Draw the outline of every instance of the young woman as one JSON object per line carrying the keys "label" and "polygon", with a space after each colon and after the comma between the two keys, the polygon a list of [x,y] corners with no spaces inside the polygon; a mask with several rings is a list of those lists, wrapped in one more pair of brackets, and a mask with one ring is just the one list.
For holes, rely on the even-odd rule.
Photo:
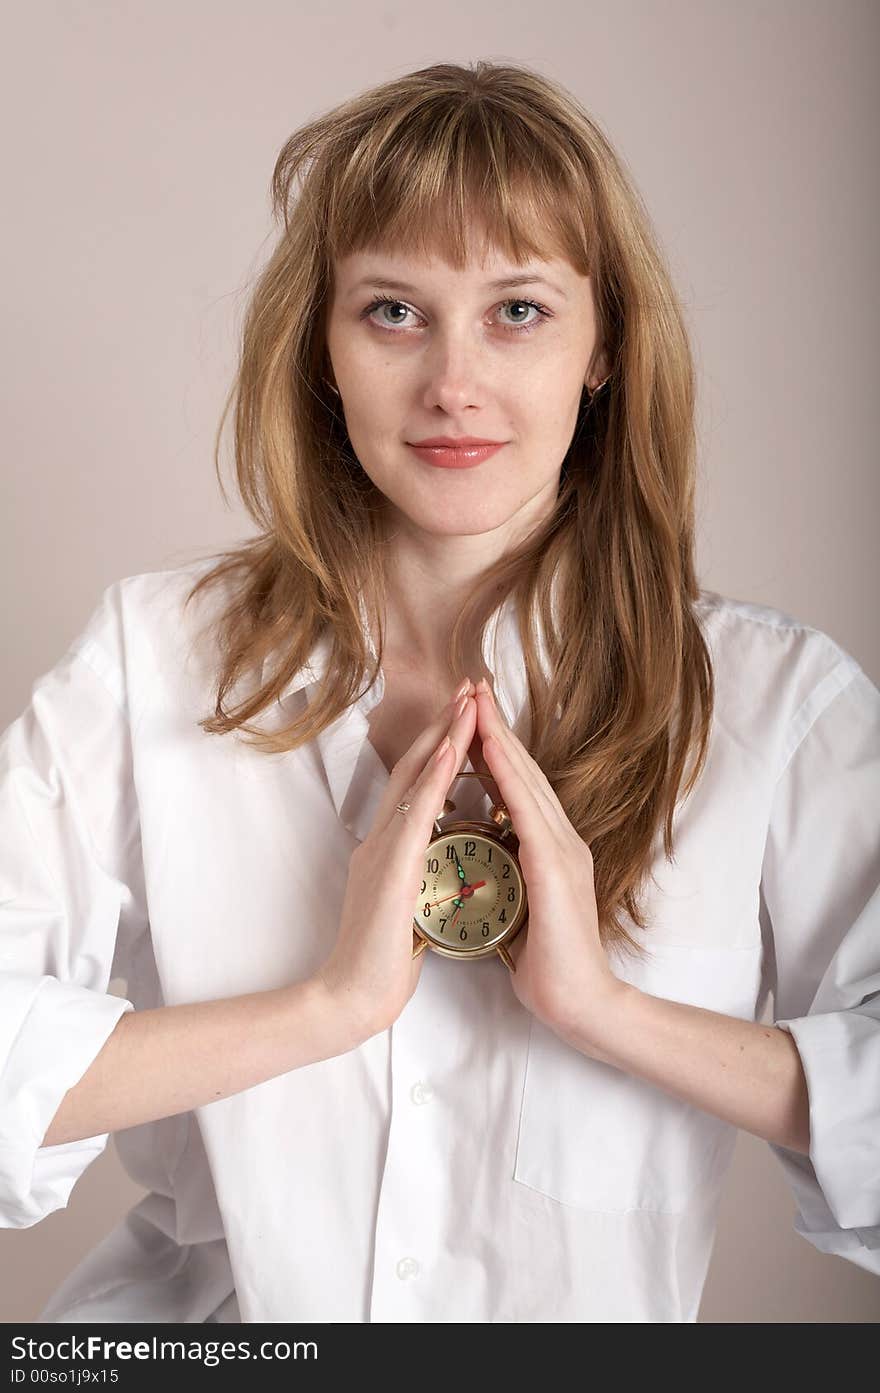
{"label": "young woman", "polygon": [[[112,1132],[126,1169],[149,1193],[66,1280],[40,1316],[46,1320],[421,1322],[695,1321],[737,1127],[768,1140],[799,1203],[798,1231],[815,1246],[880,1273],[880,1020],[877,871],[880,694],[854,659],[829,636],[781,612],[698,588],[694,567],[695,377],[680,305],[638,196],[607,139],[569,93],[524,67],[438,64],[366,92],[296,131],[278,157],[272,188],[281,236],[252,296],[234,396],[236,477],[259,534],[220,558],[111,584],[78,641],[44,678],[0,745],[4,1053],[0,1057],[0,1222],[26,1228],[60,1207]],[[427,845],[453,819],[488,818],[506,808],[516,836],[528,920],[504,953],[450,959],[414,930],[428,890]],[[450,833],[461,933],[500,923],[499,884]],[[775,1024],[760,1021],[772,990]]]}

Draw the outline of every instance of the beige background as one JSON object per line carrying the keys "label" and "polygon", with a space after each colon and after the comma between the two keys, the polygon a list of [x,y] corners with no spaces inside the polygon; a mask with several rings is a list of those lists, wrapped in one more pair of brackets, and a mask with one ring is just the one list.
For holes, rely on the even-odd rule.
{"label": "beige background", "polygon": [[[876,80],[880,10],[874,0],[731,4],[727,1],[445,0],[443,5],[274,2],[21,0],[4,8],[7,61],[0,97],[6,206],[3,222],[3,343],[2,583],[5,668],[0,729],[24,709],[34,679],[54,664],[114,578],[178,565],[192,553],[251,533],[243,512],[226,508],[216,486],[211,450],[250,279],[269,245],[268,180],[279,145],[301,121],[372,84],[430,62],[484,57],[525,63],[568,85],[606,129],[643,192],[686,304],[700,373],[701,488],[698,562],[702,583],[730,595],[773,605],[831,634],[880,683],[877,550],[878,92]],[[702,1322],[876,1321],[880,1316],[880,1280],[841,1259],[821,1255],[793,1231],[794,1202],[765,1143],[740,1133],[701,1313]],[[76,1186],[69,1206],[30,1230],[0,1232],[0,1320],[33,1320],[52,1288],[143,1193],[122,1173],[112,1143]]]}

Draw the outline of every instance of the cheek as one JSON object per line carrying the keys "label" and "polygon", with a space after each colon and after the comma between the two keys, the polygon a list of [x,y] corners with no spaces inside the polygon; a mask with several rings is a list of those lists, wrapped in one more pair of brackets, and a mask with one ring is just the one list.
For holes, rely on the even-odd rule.
{"label": "cheek", "polygon": [[572,373],[572,358],[558,357],[554,354],[552,358],[535,362],[522,374],[511,374],[503,384],[502,406],[511,412],[511,417],[524,432],[546,436],[561,428],[577,403],[580,389]]}
{"label": "cheek", "polygon": [[401,434],[406,413],[403,404],[406,394],[387,367],[381,364],[374,370],[360,363],[357,371],[342,383],[346,416],[352,424],[376,442],[385,438],[394,439]]}

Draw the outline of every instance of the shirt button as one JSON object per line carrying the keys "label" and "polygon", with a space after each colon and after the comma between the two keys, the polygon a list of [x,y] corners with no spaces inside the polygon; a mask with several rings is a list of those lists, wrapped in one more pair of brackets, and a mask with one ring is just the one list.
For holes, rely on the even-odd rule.
{"label": "shirt button", "polygon": [[405,1257],[398,1262],[396,1269],[398,1277],[403,1280],[416,1275],[419,1271],[419,1264],[413,1257]]}
{"label": "shirt button", "polygon": [[423,1104],[429,1101],[433,1095],[433,1090],[430,1084],[420,1080],[415,1083],[411,1089],[411,1098],[414,1104]]}

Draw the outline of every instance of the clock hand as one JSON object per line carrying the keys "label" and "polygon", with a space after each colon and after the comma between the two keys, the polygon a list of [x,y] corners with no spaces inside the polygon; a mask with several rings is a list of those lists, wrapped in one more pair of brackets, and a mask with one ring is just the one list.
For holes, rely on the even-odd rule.
{"label": "clock hand", "polygon": [[459,879],[465,882],[466,880],[466,876],[454,845],[453,843],[453,853],[455,857]]}
{"label": "clock hand", "polygon": [[460,896],[457,901],[457,909],[450,922],[450,926],[454,925],[459,914],[464,905],[464,900],[471,897],[475,890],[485,885],[486,881],[480,881],[471,886],[466,886],[462,891]]}
{"label": "clock hand", "polygon": [[479,881],[462,888],[459,899],[463,900],[472,897],[473,893],[478,889],[486,885],[487,881]]}
{"label": "clock hand", "polygon": [[442,898],[434,902],[429,902],[432,908],[449,900],[458,898],[459,896],[468,897],[477,889],[485,886],[487,882],[485,880],[476,882],[472,885],[464,888],[462,890]]}

